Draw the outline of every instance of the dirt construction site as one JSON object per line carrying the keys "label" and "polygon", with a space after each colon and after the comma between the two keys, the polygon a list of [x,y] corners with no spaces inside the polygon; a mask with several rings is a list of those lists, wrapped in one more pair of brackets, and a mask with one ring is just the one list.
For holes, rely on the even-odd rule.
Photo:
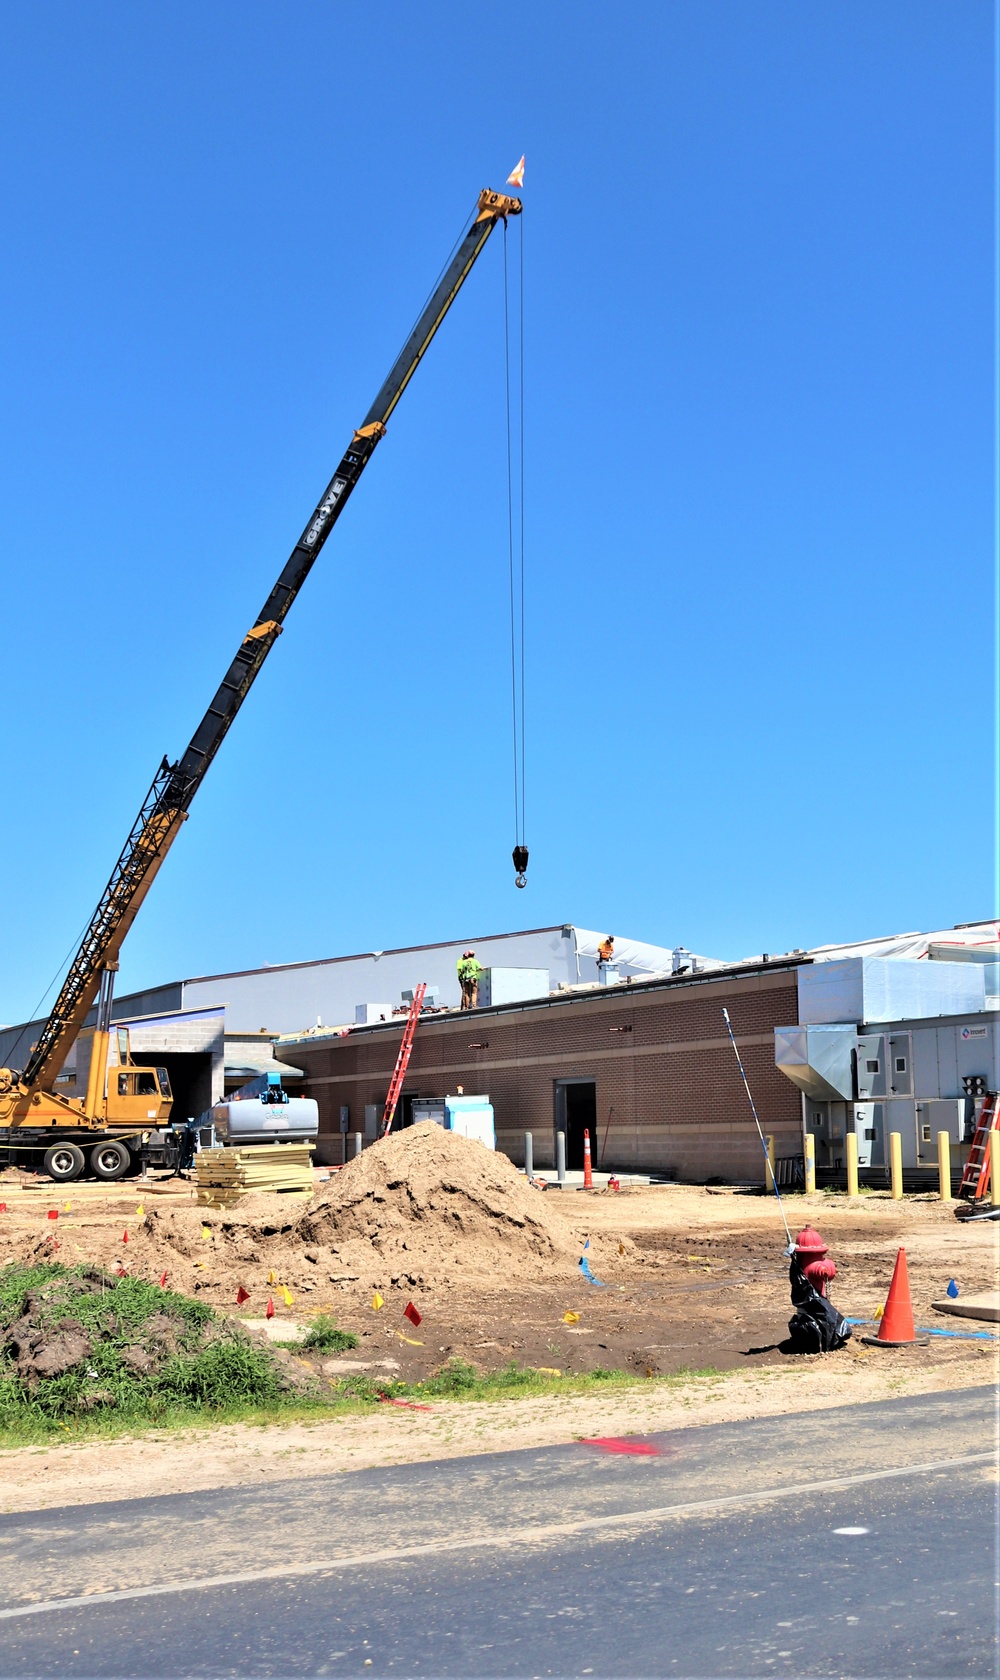
{"label": "dirt construction site", "polygon": [[[22,1478],[52,1475],[52,1498],[113,1498],[123,1476],[150,1491],[313,1472],[321,1436],[325,1469],[491,1449],[497,1445],[569,1439],[576,1435],[664,1426],[666,1416],[696,1422],[837,1404],[893,1393],[984,1384],[997,1377],[996,1327],[935,1312],[952,1279],[961,1297],[997,1289],[999,1228],[993,1221],[959,1224],[951,1206],[928,1194],[894,1202],[887,1194],[786,1196],[783,1203],[792,1233],[809,1221],[819,1228],[838,1270],[829,1292],[840,1312],[861,1322],[846,1349],[819,1357],[792,1355],[784,1348],[790,1312],[785,1235],[775,1197],[736,1189],[667,1185],[584,1192],[535,1189],[505,1157],[426,1124],[384,1141],[317,1186],[312,1199],[254,1194],[223,1210],[196,1206],[194,1186],[180,1178],[61,1189],[9,1173],[0,1182],[0,1263],[50,1260],[142,1276],[247,1321],[275,1340],[294,1343],[321,1312],[358,1337],[358,1347],[334,1358],[310,1356],[315,1373],[332,1383],[350,1372],[416,1385],[456,1358],[487,1375],[513,1363],[565,1379],[600,1369],[649,1380],[638,1385],[482,1404],[439,1400],[433,1406],[246,1431],[223,1426],[193,1454],[177,1443],[143,1437],[133,1448],[87,1444],[6,1452],[4,1509],[18,1508]],[[871,1348],[860,1341],[885,1300],[899,1248],[905,1246],[916,1325],[940,1331],[921,1347]]]}

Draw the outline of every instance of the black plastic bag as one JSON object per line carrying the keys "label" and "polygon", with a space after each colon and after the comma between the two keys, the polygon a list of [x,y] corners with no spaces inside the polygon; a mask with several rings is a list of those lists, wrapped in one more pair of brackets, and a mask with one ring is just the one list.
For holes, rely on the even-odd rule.
{"label": "black plastic bag", "polygon": [[798,1257],[792,1257],[789,1275],[792,1305],[796,1310],[789,1323],[792,1352],[817,1353],[833,1351],[844,1346],[851,1335],[851,1328],[826,1297],[820,1294],[805,1276]]}

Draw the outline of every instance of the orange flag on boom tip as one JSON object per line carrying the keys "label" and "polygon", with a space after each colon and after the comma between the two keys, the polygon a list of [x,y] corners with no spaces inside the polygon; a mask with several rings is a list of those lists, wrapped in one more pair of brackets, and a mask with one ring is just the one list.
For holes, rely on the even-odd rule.
{"label": "orange flag on boom tip", "polygon": [[515,187],[519,189],[523,187],[525,158],[523,154],[518,163],[507,179],[507,184]]}

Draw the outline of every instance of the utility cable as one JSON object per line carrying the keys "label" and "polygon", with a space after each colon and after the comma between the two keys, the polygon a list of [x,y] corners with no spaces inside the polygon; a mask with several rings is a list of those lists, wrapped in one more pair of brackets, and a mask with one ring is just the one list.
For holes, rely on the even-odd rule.
{"label": "utility cable", "polygon": [[506,218],[504,224],[504,330],[507,487],[510,642],[515,838],[517,845],[521,842],[520,822],[519,755],[517,660],[517,623],[515,607],[515,571],[513,481],[510,360],[509,260]]}
{"label": "utility cable", "polygon": [[521,800],[521,839],[523,844],[526,831],[525,814],[525,550],[524,405],[524,275],[523,252],[524,237],[523,214],[518,223],[519,257],[519,291],[518,314],[519,344],[519,513],[520,615],[520,678],[521,761],[520,772]]}
{"label": "utility cable", "polygon": [[724,1006],[722,1011],[743,1082],[749,1101],[760,1139],[766,1162],[765,1180],[770,1177],[777,1201],[778,1207],[788,1242],[787,1254],[792,1254],[795,1248],[784,1212],[775,1174],[771,1166],[770,1159],[751,1091],[733,1032],[728,1010]]}
{"label": "utility cable", "polygon": [[523,234],[522,226],[517,279],[517,469],[515,474],[514,413],[511,392],[512,371],[510,258],[505,220],[504,225],[504,313],[508,539],[508,572],[515,829],[515,865],[517,885],[523,886],[527,857],[525,846],[525,637],[524,430]]}
{"label": "utility cable", "polygon": [[80,929],[40,997],[11,1047],[9,1054],[9,1063],[13,1067],[13,1059],[27,1031],[40,1017],[39,1013],[54,988],[68,966],[71,958],[77,950],[90,922],[89,916]]}

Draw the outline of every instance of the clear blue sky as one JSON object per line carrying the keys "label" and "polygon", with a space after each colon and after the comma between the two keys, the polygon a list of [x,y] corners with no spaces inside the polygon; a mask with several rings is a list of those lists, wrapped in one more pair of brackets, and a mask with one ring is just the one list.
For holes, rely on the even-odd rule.
{"label": "clear blue sky", "polygon": [[525,154],[529,889],[512,880],[500,239],[491,242],[411,387],[210,775],[126,947],[120,989],[190,974],[566,921],[727,957],[969,920],[991,913],[990,773],[992,154],[992,10],[988,0],[851,0],[820,7],[789,0],[445,5],[59,4],[6,8],[0,34],[4,225],[2,415],[4,889],[1,1019],[25,1017],[89,915],[162,753],[178,756],[375,391],[477,195]]}

